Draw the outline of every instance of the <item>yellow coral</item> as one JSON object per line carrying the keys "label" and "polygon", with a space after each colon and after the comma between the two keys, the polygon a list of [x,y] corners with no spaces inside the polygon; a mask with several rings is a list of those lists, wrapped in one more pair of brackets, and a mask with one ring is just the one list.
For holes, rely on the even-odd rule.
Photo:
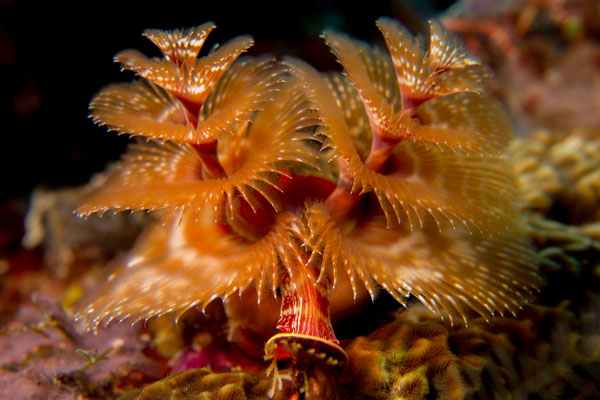
{"label": "yellow coral", "polygon": [[600,182],[600,135],[597,130],[575,129],[567,133],[553,132],[542,130],[534,132],[529,138],[518,138],[511,146],[510,151],[512,155],[514,169],[519,178],[519,185],[529,208],[543,213],[548,216],[552,213],[558,213],[555,217],[561,220],[567,219],[572,223],[580,224],[598,221],[600,217],[600,191],[598,182]]}
{"label": "yellow coral", "polygon": [[232,399],[265,400],[269,398],[267,394],[268,388],[268,381],[262,380],[242,372],[213,374],[207,369],[198,369],[181,372],[150,385],[142,389],[130,392],[120,397],[119,400],[183,400],[195,398],[202,398],[218,400]]}

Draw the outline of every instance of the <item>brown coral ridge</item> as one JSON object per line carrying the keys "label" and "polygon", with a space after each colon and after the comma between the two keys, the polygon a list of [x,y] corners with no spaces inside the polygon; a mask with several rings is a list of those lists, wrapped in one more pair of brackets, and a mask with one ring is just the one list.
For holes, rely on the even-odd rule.
{"label": "brown coral ridge", "polygon": [[219,400],[232,399],[267,400],[268,383],[243,372],[237,372],[214,374],[208,369],[193,369],[176,374],[139,390],[133,391],[121,396],[118,400],[140,400],[163,399],[181,400],[203,398]]}
{"label": "brown coral ridge", "polygon": [[577,316],[568,310],[568,301],[556,308],[537,306],[527,307],[518,319],[494,317],[489,322],[481,319],[472,320],[469,326],[454,330],[450,329],[427,311],[414,307],[397,314],[395,321],[382,327],[368,336],[355,339],[346,347],[350,360],[349,368],[342,380],[344,398],[369,399],[385,399],[398,398],[415,400],[429,398],[452,399],[482,399],[573,398],[592,399],[598,394],[600,379],[595,367],[600,359],[600,337],[598,333],[598,298],[590,295],[588,304]]}
{"label": "brown coral ridge", "polygon": [[[90,183],[80,215],[111,210],[154,210],[157,221],[144,232],[132,250],[118,262],[107,282],[82,302],[78,315],[93,327],[114,319],[135,321],[205,305],[218,298],[225,301],[254,287],[259,302],[272,295],[282,304],[277,328],[285,334],[287,345],[267,347],[267,357],[273,361],[309,359],[318,353],[345,356],[340,352],[330,319],[330,301],[334,295],[347,299],[336,307],[347,308],[366,291],[373,299],[381,286],[402,303],[411,294],[451,324],[466,324],[474,312],[488,319],[497,313],[516,313],[538,284],[535,257],[518,223],[518,191],[502,154],[513,132],[507,115],[485,89],[490,72],[441,27],[433,22],[429,51],[424,50],[394,21],[385,18],[377,21],[388,45],[389,54],[330,31],[323,35],[349,76],[321,74],[299,60],[288,59],[282,64],[270,59],[236,58],[253,43],[242,36],[200,59],[197,55],[213,25],[209,23],[186,31],[161,32],[152,30],[145,33],[163,52],[165,59],[152,61],[130,49],[115,58],[144,79],[130,84],[110,85],[90,103],[94,120],[122,133],[147,138],[133,145],[121,162]],[[278,375],[279,383],[295,377]],[[295,383],[302,387],[312,380]]]}
{"label": "brown coral ridge", "polygon": [[551,306],[559,305],[565,298],[569,300],[572,307],[577,308],[585,305],[588,301],[588,293],[600,293],[600,240],[598,240],[600,230],[597,223],[588,224],[581,226],[568,225],[555,221],[547,219],[536,213],[527,216],[529,234],[535,246],[539,249],[540,267],[540,272],[544,278],[544,286],[538,294],[539,303]]}
{"label": "brown coral ridge", "polygon": [[565,132],[542,130],[534,131],[530,138],[519,138],[511,144],[511,150],[513,167],[519,178],[519,184],[528,208],[555,220],[574,225],[591,224],[600,220],[600,131],[593,129],[573,129]]}
{"label": "brown coral ridge", "polygon": [[574,129],[569,132],[536,130],[528,137],[516,139],[510,147],[512,167],[517,174],[525,203],[528,235],[539,252],[540,270],[546,282],[538,297],[543,304],[554,305],[567,297],[575,304],[582,304],[586,290],[597,294],[600,289],[600,276],[598,268],[600,245],[600,225],[598,221],[599,200],[598,191],[598,175],[600,168],[598,131],[590,129]]}

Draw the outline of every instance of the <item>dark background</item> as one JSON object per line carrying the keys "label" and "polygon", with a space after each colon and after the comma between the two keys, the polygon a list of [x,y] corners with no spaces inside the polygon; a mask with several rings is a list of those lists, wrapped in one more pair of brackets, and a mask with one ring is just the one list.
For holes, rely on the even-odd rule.
{"label": "dark background", "polygon": [[108,160],[117,159],[124,150],[128,139],[95,126],[88,117],[88,103],[98,90],[111,82],[132,80],[133,74],[119,71],[119,66],[111,61],[114,54],[126,48],[136,48],[148,55],[159,55],[158,50],[140,34],[147,28],[171,29],[195,26],[211,20],[218,25],[206,42],[205,49],[241,34],[251,34],[256,40],[250,54],[296,55],[322,70],[337,69],[336,61],[318,36],[324,27],[330,27],[371,42],[381,40],[374,21],[381,16],[389,16],[399,19],[415,32],[421,30],[426,20],[447,8],[453,1],[405,1],[361,2],[362,6],[350,5],[345,1],[312,1],[286,2],[286,11],[282,10],[282,2],[254,2],[204,1],[182,2],[178,1],[148,2],[137,1],[107,2],[100,1],[65,4],[12,0],[0,0],[0,115],[1,121],[0,164],[2,183],[0,202],[13,198],[27,196],[34,186],[58,187],[82,184],[94,173],[103,169]]}

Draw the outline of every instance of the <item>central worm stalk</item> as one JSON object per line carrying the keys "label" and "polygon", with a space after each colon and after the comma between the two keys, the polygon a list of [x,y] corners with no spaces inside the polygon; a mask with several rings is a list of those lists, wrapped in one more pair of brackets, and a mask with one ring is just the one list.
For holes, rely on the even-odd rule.
{"label": "central worm stalk", "polygon": [[283,272],[279,288],[281,293],[281,311],[277,328],[283,332],[272,337],[265,345],[265,358],[271,362],[271,370],[275,377],[275,391],[286,392],[286,385],[291,385],[290,391],[304,393],[305,398],[326,398],[327,394],[335,391],[334,384],[335,380],[328,377],[347,365],[348,359],[345,351],[340,347],[331,323],[329,308],[330,283],[328,279],[317,282],[312,278],[319,273],[306,255],[299,260],[293,270],[294,276],[293,282],[288,271]]}

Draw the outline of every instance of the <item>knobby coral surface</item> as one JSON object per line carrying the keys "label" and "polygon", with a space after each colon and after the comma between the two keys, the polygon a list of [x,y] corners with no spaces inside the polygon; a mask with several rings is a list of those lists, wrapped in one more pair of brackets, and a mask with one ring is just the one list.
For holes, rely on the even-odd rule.
{"label": "knobby coral surface", "polygon": [[218,400],[232,399],[267,400],[268,382],[242,372],[237,372],[217,374],[211,374],[210,369],[196,369],[182,372],[162,380],[137,391],[133,391],[119,398],[122,400],[141,400],[164,399],[182,400],[202,398]]}
{"label": "knobby coral surface", "polygon": [[598,393],[600,375],[595,367],[600,359],[600,339],[597,314],[598,299],[592,296],[578,316],[569,310],[566,302],[555,308],[537,306],[526,307],[518,319],[497,318],[487,321],[476,319],[469,326],[456,330],[449,329],[430,313],[415,307],[398,314],[395,320],[367,336],[357,338],[346,347],[351,361],[344,386],[348,392],[348,398],[373,399],[422,399],[429,398],[452,399],[486,399],[571,398],[593,399]]}
{"label": "knobby coral surface", "polygon": [[600,206],[600,131],[593,129],[573,129],[567,132],[553,132],[546,130],[535,131],[530,138],[520,138],[514,141],[511,146],[512,161],[525,200],[529,209],[534,210],[554,219],[575,224],[598,222]]}

